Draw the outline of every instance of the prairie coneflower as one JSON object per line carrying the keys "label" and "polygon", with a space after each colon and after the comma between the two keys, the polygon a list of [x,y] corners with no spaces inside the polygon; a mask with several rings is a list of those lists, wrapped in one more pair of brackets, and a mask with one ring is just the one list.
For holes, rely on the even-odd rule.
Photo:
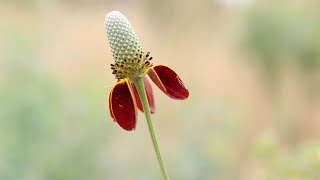
{"label": "prairie coneflower", "polygon": [[135,129],[137,120],[137,109],[138,109],[145,113],[149,130],[158,159],[164,179],[168,179],[164,164],[159,149],[151,120],[151,113],[155,113],[155,107],[152,89],[148,79],[145,75],[148,74],[149,77],[165,94],[174,99],[182,100],[188,98],[189,94],[183,83],[177,74],[173,70],[166,66],[162,65],[154,65],[151,62],[152,58],[149,52],[145,53],[142,48],[132,27],[126,17],[118,11],[112,11],[106,15],[105,22],[105,26],[109,42],[115,63],[110,65],[113,73],[118,81],[110,92],[109,97],[109,109],[111,117],[125,130],[130,131]]}

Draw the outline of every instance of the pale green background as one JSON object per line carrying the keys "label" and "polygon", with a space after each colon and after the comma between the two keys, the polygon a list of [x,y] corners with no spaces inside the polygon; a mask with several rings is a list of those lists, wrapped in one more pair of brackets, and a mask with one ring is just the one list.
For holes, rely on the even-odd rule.
{"label": "pale green background", "polygon": [[0,180],[117,180],[121,179],[138,180],[162,179],[143,115],[140,113],[136,131],[126,132],[113,122],[108,113],[108,93],[116,81],[111,73],[109,64],[113,62],[104,27],[104,15],[113,10],[121,11],[131,22],[145,51],[150,51],[154,58],[153,62],[168,65],[179,74],[190,92],[190,98],[184,101],[176,101],[169,98],[154,86],[157,113],[153,117],[159,143],[171,178],[187,180],[238,180],[290,179],[299,180],[320,179],[320,5],[318,1],[304,0],[288,1],[220,0],[190,1],[182,0],[148,1],[58,0],[0,1]]}

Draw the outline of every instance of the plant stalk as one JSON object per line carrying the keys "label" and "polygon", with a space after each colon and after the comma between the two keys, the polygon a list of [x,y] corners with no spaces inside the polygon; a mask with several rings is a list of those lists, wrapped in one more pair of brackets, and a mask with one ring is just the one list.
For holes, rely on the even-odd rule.
{"label": "plant stalk", "polygon": [[155,152],[157,156],[158,162],[163,176],[164,180],[168,180],[169,179],[164,162],[162,157],[161,154],[158,143],[157,142],[156,135],[153,126],[152,122],[150,109],[146,93],[144,84],[143,79],[142,77],[138,77],[132,81],[134,82],[134,83],[136,87],[141,101],[148,126],[149,132],[151,137]]}

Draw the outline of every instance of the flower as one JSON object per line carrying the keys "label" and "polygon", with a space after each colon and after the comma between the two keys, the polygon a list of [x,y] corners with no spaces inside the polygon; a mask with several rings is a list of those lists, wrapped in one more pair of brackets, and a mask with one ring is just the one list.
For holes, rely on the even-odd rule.
{"label": "flower", "polygon": [[136,35],[132,27],[126,17],[118,11],[112,11],[106,15],[105,22],[105,26],[109,42],[115,63],[110,65],[113,73],[118,81],[109,93],[109,109],[111,117],[124,129],[128,131],[134,130],[136,126],[137,116],[137,108],[143,112],[143,107],[135,85],[133,81],[138,78],[143,78],[146,93],[151,113],[155,113],[155,106],[152,88],[149,81],[145,75],[148,74],[149,78],[167,95],[173,99],[182,100],[188,98],[189,93],[182,81],[174,71],[168,67],[163,65],[153,65],[151,62],[152,58],[149,52],[144,53]]}

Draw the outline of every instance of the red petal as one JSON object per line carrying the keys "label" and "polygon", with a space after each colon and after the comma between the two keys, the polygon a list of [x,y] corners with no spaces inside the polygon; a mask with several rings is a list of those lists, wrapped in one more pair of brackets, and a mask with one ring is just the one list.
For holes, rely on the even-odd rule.
{"label": "red petal", "polygon": [[[149,105],[150,109],[150,112],[153,113],[155,112],[155,106],[153,93],[152,88],[150,83],[146,77],[143,78],[143,79],[145,87],[146,92]],[[132,84],[132,87],[134,94],[136,102],[136,104],[139,110],[143,112],[144,112],[143,109],[139,95],[135,86],[134,83],[130,83]]]}
{"label": "red petal", "polygon": [[114,117],[111,106],[111,95],[113,90],[112,88],[109,94],[109,111],[110,115],[114,120],[115,121]]}
{"label": "red petal", "polygon": [[173,70],[166,66],[162,65],[156,65],[151,68],[148,72],[149,77],[150,77],[155,84],[166,94],[170,97],[174,99],[182,100],[188,98],[189,94],[189,92],[185,87],[182,81],[179,77]]}
{"label": "red petal", "polygon": [[124,129],[128,131],[134,130],[136,126],[137,116],[137,111],[127,83],[125,80],[120,80],[114,87],[110,93],[109,100],[110,105],[109,106],[111,117],[113,117],[116,122]]}

